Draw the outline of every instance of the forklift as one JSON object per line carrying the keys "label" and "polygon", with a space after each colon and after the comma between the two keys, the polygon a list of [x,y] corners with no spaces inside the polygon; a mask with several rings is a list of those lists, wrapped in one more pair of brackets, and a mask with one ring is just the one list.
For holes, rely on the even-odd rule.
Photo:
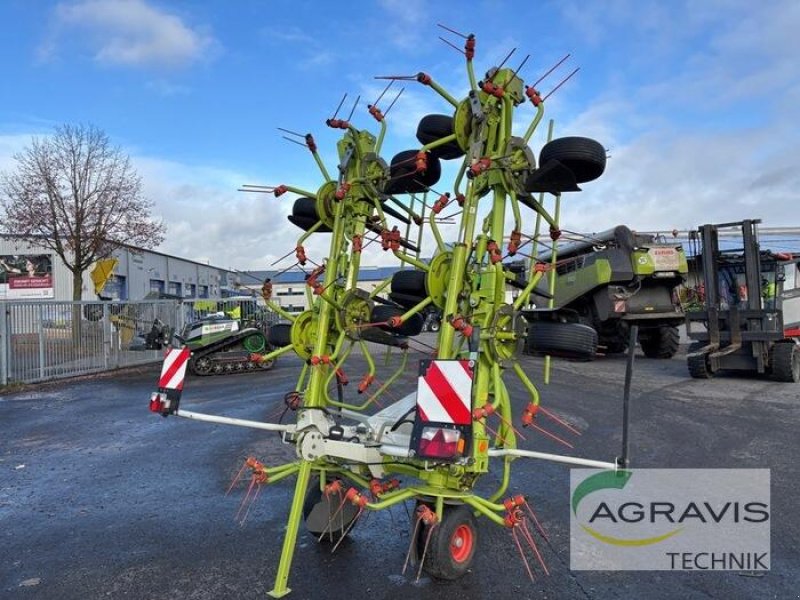
{"label": "forklift", "polygon": [[[709,378],[721,370],[751,371],[770,376],[777,381],[797,383],[800,379],[800,274],[798,270],[799,257],[789,253],[761,250],[758,238],[758,220],[746,220],[732,223],[702,225],[697,231],[703,251],[694,263],[702,268],[701,290],[702,310],[686,313],[687,336],[693,341],[687,356],[688,371],[693,378]],[[720,249],[720,229],[733,229],[741,233],[741,248]]]}

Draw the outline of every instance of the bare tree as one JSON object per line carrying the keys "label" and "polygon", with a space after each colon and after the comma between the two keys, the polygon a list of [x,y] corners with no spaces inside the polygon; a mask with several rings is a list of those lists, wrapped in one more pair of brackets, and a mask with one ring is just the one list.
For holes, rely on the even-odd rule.
{"label": "bare tree", "polygon": [[17,169],[0,177],[0,202],[5,214],[1,228],[26,240],[49,247],[60,257],[73,275],[73,300],[80,300],[82,292],[82,275],[96,260],[108,257],[115,248],[125,244],[146,248],[155,247],[164,240],[164,224],[151,218],[152,203],[143,196],[140,178],[131,165],[129,157],[118,148],[112,146],[108,137],[103,131],[92,125],[64,126],[56,128],[54,135],[42,139],[34,138],[30,146],[14,156]]}

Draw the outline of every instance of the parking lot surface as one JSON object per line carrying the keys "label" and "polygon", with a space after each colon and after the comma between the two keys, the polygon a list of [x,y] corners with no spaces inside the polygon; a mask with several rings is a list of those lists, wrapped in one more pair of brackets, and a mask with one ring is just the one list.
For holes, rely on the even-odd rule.
{"label": "parking lot surface", "polygon": [[[277,434],[153,415],[146,407],[159,373],[156,368],[41,386],[0,396],[0,599],[261,599],[272,588],[293,484],[289,481],[264,487],[243,525],[234,521],[245,487],[225,493],[247,455],[273,465],[292,455],[293,450],[281,444]],[[727,572],[570,572],[569,567],[569,467],[530,460],[515,461],[510,492],[529,495],[550,537],[542,552],[551,572],[530,582],[508,531],[481,522],[478,554],[470,572],[457,582],[441,582],[401,572],[409,540],[409,517],[402,507],[370,515],[334,553],[301,530],[290,581],[291,598],[364,599],[595,598],[797,598],[800,587],[799,437],[800,386],[750,377],[721,376],[707,382],[689,379],[682,354],[669,361],[637,358],[632,391],[632,466],[683,468],[771,468],[772,485],[772,571],[762,574]],[[551,385],[541,385],[543,403],[583,429],[572,454],[609,461],[619,454],[624,357],[608,357],[588,364],[555,360]],[[292,388],[301,367],[298,359],[284,358],[269,372],[187,379],[182,408],[249,419],[278,419],[284,393]],[[553,453],[565,450],[547,438],[528,432],[519,446]],[[524,367],[540,384],[543,360],[525,356]],[[526,401],[518,386],[510,385],[519,416]],[[480,484],[496,485],[497,472],[491,472]],[[410,368],[404,384],[411,385],[415,370]]]}

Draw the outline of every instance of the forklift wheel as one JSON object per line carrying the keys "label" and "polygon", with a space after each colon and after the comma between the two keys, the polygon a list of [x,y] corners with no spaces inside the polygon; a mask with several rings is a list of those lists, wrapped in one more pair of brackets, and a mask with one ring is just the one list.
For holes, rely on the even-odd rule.
{"label": "forklift wheel", "polygon": [[[713,373],[710,368],[707,354],[696,356],[687,358],[687,364],[690,376],[693,378],[704,379],[708,379],[712,377]],[[705,344],[693,344],[688,348],[688,353],[691,354],[700,349]]]}
{"label": "forklift wheel", "polygon": [[340,539],[354,519],[358,511],[356,506],[348,502],[343,503],[343,496],[339,494],[334,494],[329,497],[324,496],[317,480],[312,480],[307,491],[303,507],[303,514],[306,527],[311,534],[318,537],[325,533],[320,541],[324,542],[332,539],[334,544]]}
{"label": "forklift wheel", "polygon": [[678,328],[674,326],[660,326],[655,329],[640,331],[638,338],[641,348],[646,357],[660,359],[670,359],[678,352],[680,339]]}
{"label": "forklift wheel", "polygon": [[772,375],[775,380],[783,382],[792,382],[796,383],[800,381],[800,348],[793,342],[780,342],[774,344],[770,352],[771,356]]}
{"label": "forklift wheel", "polygon": [[468,571],[474,557],[478,541],[477,523],[472,511],[465,504],[456,506],[445,506],[442,521],[431,530],[424,526],[419,539],[419,558],[422,558],[425,542],[430,531],[430,537],[422,568],[434,578],[446,580],[455,580],[462,576]]}

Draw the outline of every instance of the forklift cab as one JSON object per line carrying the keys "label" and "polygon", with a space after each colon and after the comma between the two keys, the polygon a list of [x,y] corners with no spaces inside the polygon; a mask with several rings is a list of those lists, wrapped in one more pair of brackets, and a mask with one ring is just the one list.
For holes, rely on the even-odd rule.
{"label": "forklift cab", "polygon": [[[693,342],[687,357],[690,374],[694,377],[709,377],[719,370],[739,370],[770,374],[782,381],[798,381],[800,377],[800,348],[795,332],[800,325],[800,292],[797,288],[800,257],[761,249],[758,239],[757,220],[746,220],[741,222],[700,226],[699,231],[702,245],[701,264],[705,296],[703,309],[686,314],[687,335]],[[741,233],[741,247],[721,249],[719,242],[720,228],[737,228]]]}

